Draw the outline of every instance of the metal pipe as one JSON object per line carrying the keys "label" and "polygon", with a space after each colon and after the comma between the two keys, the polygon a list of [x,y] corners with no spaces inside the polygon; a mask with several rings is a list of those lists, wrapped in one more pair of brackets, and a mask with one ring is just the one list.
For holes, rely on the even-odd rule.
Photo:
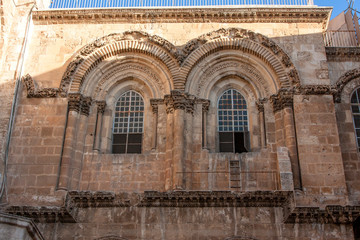
{"label": "metal pipe", "polygon": [[37,8],[36,2],[32,2],[34,3],[29,12],[25,30],[24,41],[23,39],[22,47],[20,52],[16,69],[14,76],[14,78],[16,81],[14,93],[9,121],[6,142],[4,161],[4,166],[3,177],[0,188],[0,200],[2,199],[6,190],[7,171],[7,167],[8,157],[11,140],[11,138],[13,127],[15,120],[15,113],[16,111],[18,94],[21,80],[21,76],[24,63],[24,59],[26,48],[28,37],[30,26],[32,12],[35,7]]}

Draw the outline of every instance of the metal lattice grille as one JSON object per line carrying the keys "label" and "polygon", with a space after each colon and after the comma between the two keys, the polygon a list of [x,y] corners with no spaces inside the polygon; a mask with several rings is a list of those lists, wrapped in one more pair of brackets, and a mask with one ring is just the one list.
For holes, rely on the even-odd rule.
{"label": "metal lattice grille", "polygon": [[230,89],[225,92],[220,98],[218,102],[218,132],[244,132],[248,131],[248,120],[247,107],[246,102],[243,96],[237,91],[233,89]]}
{"label": "metal lattice grille", "polygon": [[359,152],[360,150],[360,97],[360,88],[359,88],[352,94],[351,101],[351,106],[353,117],[354,126],[356,135],[356,140]]}
{"label": "metal lattice grille", "polygon": [[122,95],[116,103],[115,111],[115,115],[113,129],[113,133],[143,133],[144,109],[144,103],[142,98],[137,92],[133,91],[128,91]]}
{"label": "metal lattice grille", "polygon": [[267,5],[278,6],[287,5],[291,6],[294,5],[301,6],[314,5],[313,0],[138,0],[134,1],[124,0],[52,0],[49,8],[94,8],[129,7],[174,7],[209,6],[228,6],[255,5]]}

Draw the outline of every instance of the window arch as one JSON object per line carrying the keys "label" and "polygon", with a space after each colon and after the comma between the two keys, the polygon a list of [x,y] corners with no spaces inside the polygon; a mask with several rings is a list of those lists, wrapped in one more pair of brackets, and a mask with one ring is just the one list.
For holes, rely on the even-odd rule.
{"label": "window arch", "polygon": [[113,123],[112,134],[112,153],[141,153],[142,145],[143,132],[144,120],[144,102],[142,96],[135,91],[131,90],[122,94],[116,102],[115,106],[115,110]]}
{"label": "window arch", "polygon": [[246,152],[250,150],[248,125],[248,114],[246,100],[237,90],[233,89],[226,90],[219,98],[217,107],[218,109],[218,124],[219,142],[219,146],[220,152],[232,152],[237,153]]}
{"label": "window arch", "polygon": [[360,151],[360,88],[357,88],[353,93],[351,96],[351,108],[353,117],[353,121],[354,125],[356,138],[357,146],[358,151]]}

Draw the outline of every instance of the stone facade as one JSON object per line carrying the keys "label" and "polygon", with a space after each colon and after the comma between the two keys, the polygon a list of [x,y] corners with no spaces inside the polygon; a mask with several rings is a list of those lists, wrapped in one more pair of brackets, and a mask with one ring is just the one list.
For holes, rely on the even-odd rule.
{"label": "stone facade", "polygon": [[[2,66],[0,97],[2,109],[0,131],[3,178],[1,209],[5,229],[12,231],[14,218],[26,219],[37,234],[31,234],[33,239],[304,239],[358,239],[360,208],[360,161],[350,101],[353,92],[360,84],[358,48],[353,51],[325,47],[322,34],[328,24],[331,9],[314,6],[307,7],[199,8],[121,9],[45,10],[26,2],[15,4],[1,2],[1,29],[0,50]],[[247,120],[246,153],[221,152],[218,121],[219,97],[229,89],[238,91],[246,101]],[[113,154],[115,120],[118,99],[129,91],[135,91],[143,100],[143,130],[141,134],[141,154]]]}

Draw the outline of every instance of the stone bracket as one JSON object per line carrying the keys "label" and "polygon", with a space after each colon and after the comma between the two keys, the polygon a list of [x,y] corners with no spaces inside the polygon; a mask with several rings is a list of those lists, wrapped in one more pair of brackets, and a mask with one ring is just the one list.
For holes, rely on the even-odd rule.
{"label": "stone bracket", "polygon": [[27,74],[26,76],[22,77],[22,81],[23,81],[26,87],[27,91],[27,97],[30,98],[54,98],[58,96],[59,90],[58,88],[49,88],[37,89],[36,83],[34,81],[31,76],[32,75]]}

